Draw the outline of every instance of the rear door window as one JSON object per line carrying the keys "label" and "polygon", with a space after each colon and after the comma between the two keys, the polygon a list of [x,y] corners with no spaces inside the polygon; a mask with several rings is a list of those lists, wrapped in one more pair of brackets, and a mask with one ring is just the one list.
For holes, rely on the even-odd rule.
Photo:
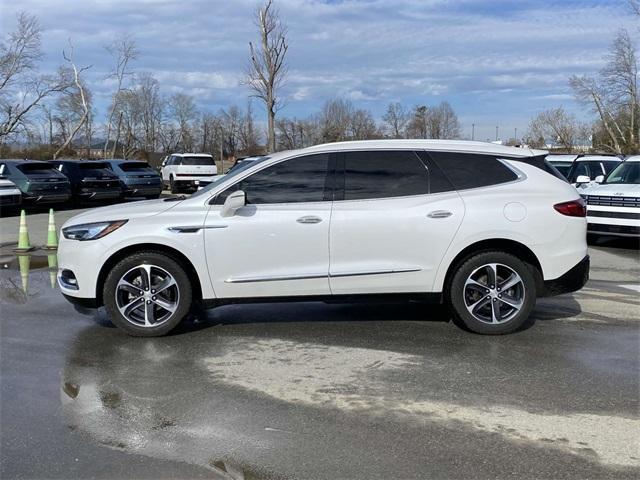
{"label": "rear door window", "polygon": [[481,154],[467,153],[443,152],[429,152],[430,156],[438,166],[444,173],[453,186],[458,190],[462,190],[497,185],[513,181],[518,178],[517,174],[494,156]]}
{"label": "rear door window", "polygon": [[429,193],[429,181],[427,168],[414,151],[362,151],[360,152],[347,152],[342,155],[344,190],[344,200],[355,200],[422,195]]}

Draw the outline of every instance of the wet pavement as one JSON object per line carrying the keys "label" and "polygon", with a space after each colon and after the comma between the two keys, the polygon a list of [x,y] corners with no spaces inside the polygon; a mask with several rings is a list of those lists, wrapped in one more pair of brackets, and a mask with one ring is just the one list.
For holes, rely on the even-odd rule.
{"label": "wet pavement", "polygon": [[535,311],[538,322],[528,330],[508,336],[488,337],[468,334],[454,327],[443,309],[415,304],[393,305],[327,305],[319,303],[228,306],[209,311],[206,319],[189,322],[168,338],[130,338],[112,326],[101,310],[92,316],[79,315],[60,295],[51,275],[55,270],[55,255],[35,251],[28,262],[0,252],[0,372],[1,478],[426,478],[637,478],[640,474],[640,256],[629,242],[597,242],[592,247],[592,281],[579,293],[539,301]]}

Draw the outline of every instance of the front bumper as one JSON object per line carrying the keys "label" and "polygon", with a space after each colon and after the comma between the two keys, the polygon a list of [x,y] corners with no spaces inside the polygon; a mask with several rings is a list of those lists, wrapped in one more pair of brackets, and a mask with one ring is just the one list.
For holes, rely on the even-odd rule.
{"label": "front bumper", "polygon": [[588,255],[580,261],[580,262],[559,278],[552,280],[544,281],[544,287],[543,296],[554,296],[562,294],[574,292],[581,289],[587,282],[589,278],[590,260]]}

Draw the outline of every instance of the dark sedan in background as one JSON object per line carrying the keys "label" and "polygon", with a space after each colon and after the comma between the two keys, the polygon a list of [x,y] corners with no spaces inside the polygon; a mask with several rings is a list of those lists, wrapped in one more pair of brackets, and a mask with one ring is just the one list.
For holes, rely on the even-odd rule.
{"label": "dark sedan in background", "polygon": [[114,174],[118,177],[125,197],[143,197],[149,199],[159,198],[163,188],[161,177],[158,172],[147,163],[143,161],[116,159],[110,160],[103,160]]}
{"label": "dark sedan in background", "polygon": [[30,204],[59,203],[66,202],[71,196],[71,191],[69,179],[62,173],[56,169],[53,163],[49,162],[26,160],[0,160],[0,166],[4,177],[12,181],[21,190],[23,203]]}
{"label": "dark sedan in background", "polygon": [[81,160],[65,160],[56,160],[51,162],[57,169],[69,179],[73,196],[73,200],[79,203],[95,201],[116,200],[122,198],[122,190],[118,177],[109,169],[109,165],[105,162],[101,161]]}

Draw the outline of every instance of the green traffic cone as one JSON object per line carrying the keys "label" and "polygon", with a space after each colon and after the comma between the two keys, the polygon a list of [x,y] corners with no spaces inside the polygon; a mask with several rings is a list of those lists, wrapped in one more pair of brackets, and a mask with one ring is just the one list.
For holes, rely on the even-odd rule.
{"label": "green traffic cone", "polygon": [[27,227],[26,220],[26,215],[25,210],[22,210],[20,218],[19,231],[18,246],[12,250],[19,253],[27,252],[33,250],[33,248],[30,244]]}
{"label": "green traffic cone", "polygon": [[58,243],[57,234],[53,209],[50,209],[49,214],[48,230],[47,241],[45,249],[57,249]]}

